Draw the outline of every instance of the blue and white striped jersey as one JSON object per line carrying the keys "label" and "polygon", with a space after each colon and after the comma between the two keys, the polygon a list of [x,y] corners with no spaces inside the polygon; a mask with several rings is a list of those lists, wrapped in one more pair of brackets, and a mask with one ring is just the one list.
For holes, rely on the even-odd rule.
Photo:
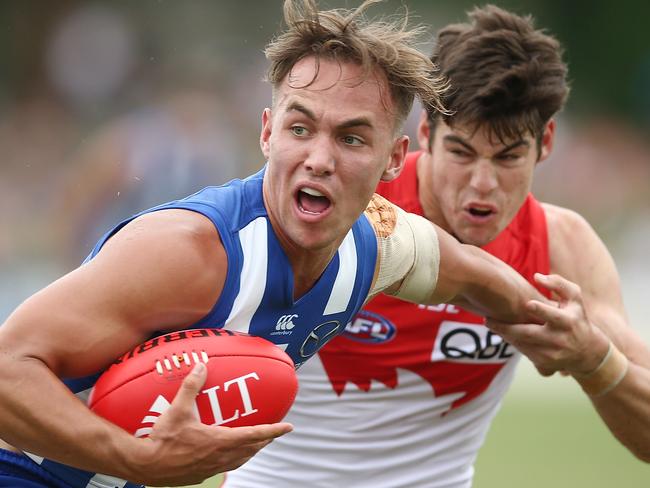
{"label": "blue and white striped jersey", "polygon": [[[337,253],[312,289],[297,300],[293,300],[293,272],[287,256],[281,246],[270,223],[262,198],[262,182],[264,174],[263,170],[243,180],[234,180],[223,186],[206,188],[191,196],[155,207],[124,221],[103,236],[87,259],[92,259],[108,239],[134,218],[148,212],[169,209],[185,209],[201,213],[212,221],[219,233],[228,257],[228,270],[223,292],[209,314],[189,328],[203,327],[222,328],[244,332],[267,339],[285,350],[298,367],[317,352],[326,342],[344,330],[346,325],[360,309],[370,289],[377,259],[377,241],[373,228],[364,215],[360,217],[346,236]],[[140,486],[108,476],[82,471],[28,454],[35,462],[61,480],[64,487],[130,488]],[[65,381],[75,394],[85,400],[99,374],[89,377]]]}

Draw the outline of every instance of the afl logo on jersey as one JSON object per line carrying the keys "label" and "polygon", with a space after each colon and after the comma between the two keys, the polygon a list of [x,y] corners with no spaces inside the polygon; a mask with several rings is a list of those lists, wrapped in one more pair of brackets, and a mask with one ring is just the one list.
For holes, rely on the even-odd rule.
{"label": "afl logo on jersey", "polygon": [[381,343],[389,341],[395,336],[396,328],[392,323],[382,316],[362,309],[346,327],[343,336],[356,341],[366,343]]}

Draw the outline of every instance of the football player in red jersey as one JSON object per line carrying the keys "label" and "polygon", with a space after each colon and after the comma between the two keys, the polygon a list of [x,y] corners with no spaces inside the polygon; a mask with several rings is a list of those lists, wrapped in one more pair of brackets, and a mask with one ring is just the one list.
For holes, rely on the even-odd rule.
{"label": "football player in red jersey", "polygon": [[[534,168],[551,153],[556,127],[553,118],[567,98],[566,68],[558,40],[533,27],[532,20],[491,6],[471,11],[468,23],[447,26],[439,32],[433,58],[452,85],[442,98],[453,115],[423,114],[417,133],[422,152],[409,153],[404,171],[394,182],[379,185],[378,192],[408,211],[418,213],[446,229],[460,241],[482,247],[514,267],[543,292],[559,299],[559,307],[538,306],[534,309],[545,325],[490,323],[456,306],[420,306],[385,296],[376,297],[348,326],[345,333],[320,350],[318,357],[299,370],[300,386],[298,399],[288,418],[296,428],[291,435],[280,439],[245,466],[227,476],[226,487],[297,486],[301,479],[316,487],[345,486],[363,487],[390,486],[462,488],[471,486],[474,462],[489,426],[512,379],[519,356],[524,353],[545,376],[561,370],[572,375],[589,396],[601,417],[620,441],[642,460],[650,461],[650,351],[627,323],[617,272],[610,254],[589,224],[573,211],[537,201],[530,191]],[[599,362],[590,364],[588,351],[598,350]]]}

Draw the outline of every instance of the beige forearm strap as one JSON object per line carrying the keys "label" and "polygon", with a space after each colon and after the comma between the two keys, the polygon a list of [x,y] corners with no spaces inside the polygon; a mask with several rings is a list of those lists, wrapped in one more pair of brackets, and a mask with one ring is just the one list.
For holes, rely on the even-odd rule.
{"label": "beige forearm strap", "polygon": [[[373,295],[390,288],[390,293],[404,299],[418,303],[427,303],[435,288],[437,281],[440,261],[438,240],[435,228],[429,221],[417,215],[408,213],[375,194],[365,213],[375,229],[378,238],[379,270],[375,283],[370,294]],[[398,288],[393,286],[399,284]]]}
{"label": "beige forearm strap", "polygon": [[627,357],[613,345],[611,341],[606,355],[596,369],[589,373],[584,375],[574,374],[573,376],[581,386],[585,393],[594,398],[600,397],[608,393],[616,387],[623,379],[628,371],[629,363]]}
{"label": "beige forearm strap", "polygon": [[423,217],[401,211],[405,221],[410,228],[413,236],[415,249],[414,264],[403,280],[401,285],[394,296],[417,303],[428,303],[436,287],[439,272],[440,256],[438,237],[434,225]]}

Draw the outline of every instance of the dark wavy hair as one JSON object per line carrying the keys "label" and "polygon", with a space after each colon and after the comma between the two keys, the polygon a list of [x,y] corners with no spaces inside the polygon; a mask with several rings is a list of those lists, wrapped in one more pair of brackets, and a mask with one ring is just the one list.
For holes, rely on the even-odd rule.
{"label": "dark wavy hair", "polygon": [[274,92],[298,61],[305,57],[313,55],[317,59],[332,59],[342,62],[355,62],[362,66],[367,77],[376,67],[385,73],[396,108],[396,127],[400,127],[410,112],[415,96],[432,112],[443,110],[440,100],[440,94],[445,85],[430,59],[414,47],[425,30],[421,27],[407,28],[408,13],[387,18],[369,20],[364,14],[369,6],[383,0],[366,0],[357,9],[335,9],[320,12],[314,0],[286,0],[284,4],[284,16],[286,30],[273,39],[266,47],[265,54],[271,63],[266,78],[274,86]]}
{"label": "dark wavy hair", "polygon": [[552,116],[562,109],[568,96],[567,67],[562,59],[563,51],[559,42],[553,37],[540,30],[536,30],[531,16],[520,16],[491,5],[476,9],[468,13],[470,23],[450,25],[439,31],[431,59],[439,68],[441,74],[447,78],[451,86],[442,96],[442,103],[451,112],[447,114],[429,110],[429,120],[433,130],[437,120],[441,119],[451,126],[455,123],[467,124],[470,129],[476,130],[480,127],[489,127],[490,135],[503,142],[531,134],[540,142],[546,124]]}

